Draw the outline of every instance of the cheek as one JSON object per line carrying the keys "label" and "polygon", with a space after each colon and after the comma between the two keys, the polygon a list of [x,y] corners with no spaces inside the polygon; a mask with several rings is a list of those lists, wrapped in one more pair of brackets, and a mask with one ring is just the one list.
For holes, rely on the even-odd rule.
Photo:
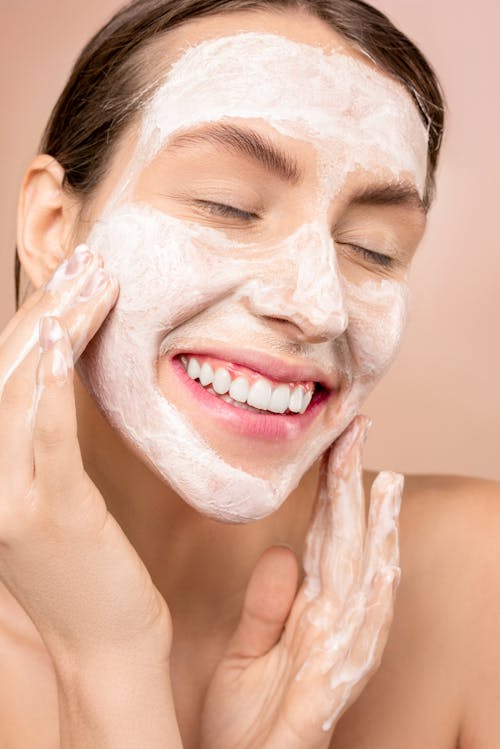
{"label": "cheek", "polygon": [[[102,254],[106,268],[118,278],[120,285],[119,299],[110,317],[120,318],[155,359],[165,335],[237,289],[260,265],[256,257],[251,264],[245,257],[249,248],[215,236],[215,232],[200,231],[143,205],[128,204],[107,215],[105,219],[97,222],[87,240],[91,247]],[[388,369],[397,353],[406,324],[409,295],[407,284],[388,280],[366,282],[360,285],[344,280],[345,298],[349,321],[348,331],[350,358],[351,378],[375,383]],[[231,257],[237,250],[237,258]]]}
{"label": "cheek", "polygon": [[144,329],[144,334],[150,340],[155,334],[159,337],[194,316],[230,288],[234,281],[227,273],[223,273],[223,258],[202,238],[198,237],[183,224],[142,206],[126,205],[95,225],[87,240],[90,247],[102,254],[106,269],[117,277],[120,284],[120,296],[112,313],[125,314],[129,320],[134,318]]}
{"label": "cheek", "polygon": [[409,301],[409,290],[407,284],[384,280],[380,282],[371,281],[359,286],[349,285],[349,332],[354,370],[353,374],[357,378],[373,379],[373,384],[385,373],[392,363],[399,349],[407,321]]}

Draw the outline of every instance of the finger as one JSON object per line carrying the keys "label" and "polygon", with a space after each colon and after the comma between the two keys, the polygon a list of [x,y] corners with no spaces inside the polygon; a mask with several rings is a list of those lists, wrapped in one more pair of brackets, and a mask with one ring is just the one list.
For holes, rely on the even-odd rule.
{"label": "finger", "polygon": [[404,476],[390,471],[383,471],[378,474],[373,483],[371,490],[368,527],[363,564],[365,580],[369,580],[376,570],[380,569],[385,565],[399,565],[399,546],[398,525],[404,486]]}
{"label": "finger", "polygon": [[349,660],[350,668],[356,669],[361,675],[372,673],[380,663],[383,651],[385,647],[393,617],[396,592],[400,580],[401,572],[399,567],[393,565],[382,568],[377,575],[372,588],[372,592],[368,601],[364,620],[349,654]]}
{"label": "finger", "polygon": [[33,419],[33,445],[35,478],[38,489],[42,489],[42,495],[50,497],[52,505],[61,495],[66,500],[70,495],[83,470],[82,460],[77,437],[77,426],[73,382],[73,354],[68,335],[56,317],[43,317],[40,327],[40,357],[36,375],[37,383]]}
{"label": "finger", "polygon": [[[402,476],[388,472],[381,472],[372,486],[366,546],[363,558],[363,575],[355,590],[351,591],[340,614],[326,611],[329,598],[314,603],[323,607],[323,623],[321,619],[321,612],[315,611],[309,618],[320,632],[309,645],[309,651],[297,673],[296,680],[308,683],[302,686],[303,690],[310,684],[316,684],[317,693],[316,708],[321,720],[324,731],[331,731],[342,714],[361,691],[369,675],[379,662],[386,643],[392,618],[393,580],[399,577],[399,555],[397,521],[401,500]],[[318,617],[320,625],[315,621],[314,616]],[[329,626],[329,635],[324,635]],[[377,559],[380,566],[374,566]]]}
{"label": "finger", "polygon": [[[357,661],[369,658],[369,645],[373,640],[370,636],[370,621],[377,622],[377,614],[365,615],[371,607],[380,612],[380,598],[384,596],[386,584],[391,584],[395,577],[400,575],[399,557],[398,521],[403,483],[403,476],[386,471],[379,473],[372,486],[367,537],[363,565],[363,577],[356,593],[352,593],[347,605],[337,621],[337,627],[340,632],[349,632],[349,637],[344,636],[342,641],[350,641],[350,648],[357,647]],[[363,611],[363,616],[359,624],[359,631],[352,629],[353,614],[355,610]],[[386,609],[382,606],[382,617]],[[359,645],[354,645],[359,639]],[[337,663],[336,670],[340,667]]]}
{"label": "finger", "polygon": [[387,589],[392,594],[393,579],[397,574],[396,567],[376,572],[370,581],[368,589],[351,596],[335,628],[327,638],[324,637],[317,641],[312,652],[296,676],[296,680],[304,682],[303,689],[307,688],[308,684],[315,684],[317,722],[325,732],[331,731],[345,710],[359,695],[366,683],[368,675],[372,673],[385,643],[392,613],[391,607],[387,600]]}
{"label": "finger", "polygon": [[289,548],[275,546],[265,551],[259,560],[253,572],[246,592],[240,621],[236,631],[228,646],[225,658],[254,658],[265,655],[279,640],[296,593],[298,574],[298,565],[293,553]]}
{"label": "finger", "polygon": [[303,558],[303,566],[305,574],[304,583],[302,587],[308,600],[316,598],[321,593],[320,580],[320,567],[322,546],[319,541],[322,537],[324,529],[328,521],[327,517],[328,509],[327,495],[326,488],[328,459],[330,454],[330,450],[322,459],[319,475],[319,489],[314,512],[305,540],[305,546]]}
{"label": "finger", "polygon": [[[8,480],[10,489],[17,492],[31,479],[33,471],[32,418],[34,403],[35,384],[39,345],[38,340],[39,320],[44,310],[49,308],[62,310],[61,317],[72,339],[74,359],[99,328],[117,298],[118,284],[113,278],[92,296],[86,294],[90,280],[101,274],[102,259],[93,254],[93,259],[80,264],[79,274],[74,272],[75,263],[66,265],[67,273],[62,271],[64,264],[60,267],[48,285],[52,289],[44,293],[44,300],[35,304],[20,322],[0,352],[0,431],[0,474],[3,484]],[[63,290],[57,293],[58,286]],[[27,329],[32,324],[32,330]]]}
{"label": "finger", "polygon": [[28,311],[34,306],[39,303],[45,292],[44,288],[42,287],[36,290],[33,294],[31,294],[21,307],[17,311],[15,315],[11,318],[3,330],[0,335],[0,348],[15,329],[19,323],[21,319],[25,317]]}
{"label": "finger", "polygon": [[378,571],[371,580],[368,599],[365,607],[359,608],[356,622],[349,638],[343,638],[347,645],[343,648],[326,677],[325,691],[330,695],[330,709],[323,714],[323,730],[328,731],[332,730],[346,709],[356,700],[379,665],[386,645],[393,616],[393,603],[401,571],[396,567],[390,567]]}
{"label": "finger", "polygon": [[[72,309],[74,301],[80,290],[97,269],[103,266],[102,258],[89,250],[86,245],[79,245],[71,257],[62,262],[46,285],[37,291],[16,314],[2,334],[3,343],[0,349],[0,392],[11,375],[29,355],[34,350],[38,350],[38,321],[43,315],[64,316]],[[74,331],[70,330],[72,338]]]}
{"label": "finger", "polygon": [[366,529],[364,488],[363,486],[361,452],[372,422],[365,416],[357,416],[351,428],[342,442],[339,450],[334,451],[328,466],[327,483],[327,498],[330,522],[324,530],[325,537],[320,571],[322,587],[326,594],[333,597],[339,606],[346,600],[350,592],[359,580],[363,559],[363,551]]}
{"label": "finger", "polygon": [[6,496],[20,496],[31,483],[33,475],[32,428],[32,416],[34,407],[36,356],[33,352],[30,356],[29,367],[26,362],[8,379],[0,395],[0,477],[2,492]]}
{"label": "finger", "polygon": [[402,475],[386,471],[378,474],[372,486],[366,548],[365,547],[363,580],[357,595],[366,613],[358,633],[353,637],[350,657],[351,669],[357,664],[359,673],[363,661],[367,669],[373,662],[372,653],[377,644],[382,624],[392,617],[392,605],[387,605],[387,597],[392,603],[393,591],[393,582],[395,588],[400,579],[398,522],[404,478]]}
{"label": "finger", "polygon": [[[320,475],[320,487],[314,516],[306,538],[304,561],[305,578],[294,604],[287,626],[287,637],[290,647],[296,647],[296,640],[300,639],[302,652],[307,652],[318,635],[318,631],[331,630],[345,604],[354,579],[358,577],[365,526],[364,494],[362,485],[360,452],[371,423],[367,417],[358,415],[336,441],[328,454],[324,458]],[[351,503],[350,492],[354,492]]]}
{"label": "finger", "polygon": [[337,440],[323,464],[320,480],[320,488],[314,517],[307,535],[304,562],[305,578],[302,592],[308,600],[324,595],[328,596],[330,606],[337,609],[341,607],[359,574],[365,531],[365,514],[361,462],[361,449],[371,423],[365,416],[357,416]]}
{"label": "finger", "polygon": [[[387,471],[379,473],[372,486],[366,546],[365,550],[363,582],[357,595],[351,597],[351,602],[339,621],[343,635],[340,639],[341,644],[349,643],[349,647],[337,648],[336,659],[328,676],[329,687],[333,692],[336,708],[325,724],[333,726],[344,710],[349,700],[353,701],[380,662],[387,640],[393,615],[393,602],[396,588],[400,578],[398,522],[404,479],[402,475]],[[353,628],[353,608],[363,613]]]}
{"label": "finger", "polygon": [[315,694],[309,709],[309,722],[317,727],[318,737],[323,736],[332,729],[346,706],[350,690],[352,686],[349,676],[343,669],[351,647],[362,624],[365,614],[364,605],[358,596],[351,596],[343,614],[342,621],[338,621],[326,637],[324,631],[315,641],[297,671],[294,678],[297,688],[292,690],[289,696],[289,703],[305,694]]}

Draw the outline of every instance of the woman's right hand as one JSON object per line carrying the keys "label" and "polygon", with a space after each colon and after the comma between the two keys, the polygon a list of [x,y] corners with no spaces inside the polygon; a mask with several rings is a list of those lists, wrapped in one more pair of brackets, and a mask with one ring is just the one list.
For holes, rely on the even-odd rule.
{"label": "woman's right hand", "polygon": [[0,577],[33,621],[55,663],[86,663],[126,652],[138,652],[164,663],[170,653],[171,627],[168,609],[141,559],[107,508],[103,497],[84,469],[78,441],[73,382],[73,363],[102,324],[118,297],[118,282],[104,271],[102,259],[83,245],[59,267],[48,284],[34,293],[15,315],[0,337]]}
{"label": "woman's right hand", "polygon": [[118,297],[118,283],[102,269],[102,259],[83,246],[60,266],[48,284],[31,296],[7,326],[0,337],[0,578],[36,625],[52,660],[58,687],[60,739],[61,749],[86,746],[113,747],[182,747],[174,709],[169,672],[171,624],[168,608],[139,556],[107,508],[105,500],[84,469],[77,436],[77,424],[73,382],[73,364],[103,322]]}
{"label": "woman's right hand", "polygon": [[318,502],[308,535],[304,561],[305,579],[296,594],[297,566],[292,550],[273,546],[263,554],[254,570],[248,585],[239,625],[214,675],[207,693],[203,716],[201,746],[206,749],[327,749],[331,744],[336,725],[341,716],[356,699],[380,664],[392,620],[395,589],[399,576],[398,520],[404,477],[390,472],[380,472],[372,485],[367,528],[361,465],[361,449],[368,424],[366,417],[357,416],[332,447],[323,465]]}

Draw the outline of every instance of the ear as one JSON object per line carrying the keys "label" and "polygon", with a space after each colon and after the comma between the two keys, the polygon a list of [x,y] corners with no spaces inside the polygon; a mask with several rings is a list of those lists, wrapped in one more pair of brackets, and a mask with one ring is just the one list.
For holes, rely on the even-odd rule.
{"label": "ear", "polygon": [[25,175],[19,197],[17,225],[17,247],[20,261],[25,271],[36,288],[44,284],[50,277],[55,269],[69,252],[69,246],[79,209],[79,204],[64,188],[64,169],[53,157],[43,154],[36,157],[32,162]]}

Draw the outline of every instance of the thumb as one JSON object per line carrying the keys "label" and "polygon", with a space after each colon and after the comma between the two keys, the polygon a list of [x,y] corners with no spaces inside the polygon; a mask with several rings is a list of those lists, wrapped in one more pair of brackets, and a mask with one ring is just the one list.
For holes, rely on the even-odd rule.
{"label": "thumb", "polygon": [[255,658],[265,655],[279,640],[296,594],[298,575],[297,561],[292,550],[283,546],[269,547],[262,555],[253,570],[246,592],[240,621],[235,633],[229,643],[225,658]]}

